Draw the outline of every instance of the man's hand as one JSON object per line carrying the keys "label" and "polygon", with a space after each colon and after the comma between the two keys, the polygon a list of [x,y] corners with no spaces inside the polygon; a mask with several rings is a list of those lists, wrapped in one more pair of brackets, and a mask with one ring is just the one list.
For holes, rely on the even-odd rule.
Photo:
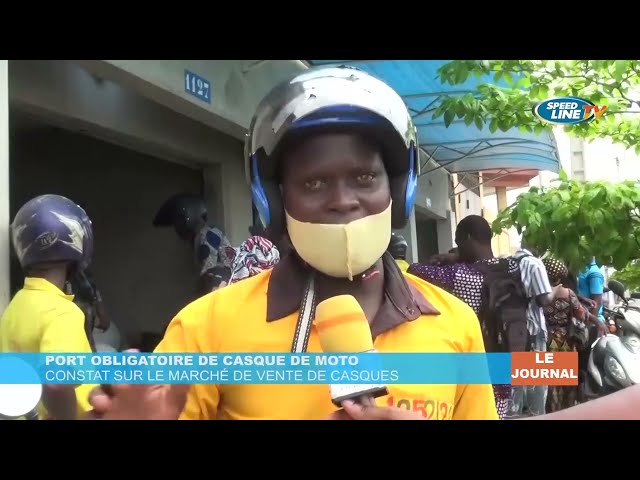
{"label": "man's hand", "polygon": [[104,333],[105,332],[109,329],[110,325],[110,320],[101,316],[98,316],[97,319],[95,326],[97,329]]}
{"label": "man's hand", "polygon": [[605,335],[616,333],[617,329],[615,325],[608,325],[603,322],[597,320],[596,325],[596,326],[599,336],[607,336]]}
{"label": "man's hand", "polygon": [[89,397],[89,402],[95,409],[87,414],[87,419],[120,420],[177,420],[185,405],[190,385],[177,384],[175,385],[104,385],[93,390]]}
{"label": "man's hand", "polygon": [[589,311],[588,313],[588,317],[590,322],[595,325],[596,328],[598,332],[599,336],[605,336],[610,333],[614,333],[615,332],[611,332],[609,327],[605,322],[599,321],[597,317],[591,313]]}
{"label": "man's hand", "polygon": [[596,302],[591,299],[578,295],[577,295],[579,300],[589,309],[587,310],[593,310],[596,306]]}
{"label": "man's hand", "polygon": [[101,295],[97,291],[96,296],[95,307],[95,311],[97,319],[95,327],[104,332],[110,327],[111,321],[109,316],[107,315]]}
{"label": "man's hand", "polygon": [[425,420],[425,418],[419,414],[402,408],[390,407],[380,407],[373,405],[361,405],[350,400],[347,400],[342,403],[342,409],[335,412],[328,417],[327,420]]}

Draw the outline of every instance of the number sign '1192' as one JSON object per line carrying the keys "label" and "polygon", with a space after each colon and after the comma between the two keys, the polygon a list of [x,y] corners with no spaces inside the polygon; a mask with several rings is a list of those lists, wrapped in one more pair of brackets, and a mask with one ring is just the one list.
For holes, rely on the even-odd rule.
{"label": "number sign '1192'", "polygon": [[192,72],[185,70],[185,86],[186,92],[208,103],[211,103],[211,90],[209,81]]}

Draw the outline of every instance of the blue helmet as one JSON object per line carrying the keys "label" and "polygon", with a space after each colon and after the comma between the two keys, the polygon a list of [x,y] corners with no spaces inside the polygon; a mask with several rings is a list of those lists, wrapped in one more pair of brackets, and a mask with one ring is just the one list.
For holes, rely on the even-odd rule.
{"label": "blue helmet", "polygon": [[86,269],[90,264],[93,251],[93,235],[91,222],[84,209],[64,196],[48,194],[33,198],[23,205],[17,213],[11,226],[11,233],[14,250],[23,269],[35,264],[54,262],[64,262],[77,263],[81,269]]}

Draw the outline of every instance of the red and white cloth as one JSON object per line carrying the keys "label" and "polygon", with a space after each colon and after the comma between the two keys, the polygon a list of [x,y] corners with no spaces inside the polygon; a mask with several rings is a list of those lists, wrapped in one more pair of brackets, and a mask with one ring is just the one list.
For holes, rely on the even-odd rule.
{"label": "red and white cloth", "polygon": [[228,247],[224,250],[231,263],[231,272],[230,283],[234,283],[240,280],[251,277],[275,266],[281,258],[278,249],[272,242],[265,238],[260,236],[252,236],[247,239],[238,248]]}

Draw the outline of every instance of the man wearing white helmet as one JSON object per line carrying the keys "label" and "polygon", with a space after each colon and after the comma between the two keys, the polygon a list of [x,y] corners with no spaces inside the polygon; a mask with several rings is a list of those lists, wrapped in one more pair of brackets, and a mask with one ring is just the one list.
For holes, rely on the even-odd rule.
{"label": "man wearing white helmet", "polygon": [[[310,70],[274,88],[258,107],[247,136],[245,157],[247,175],[256,208],[272,242],[287,233],[294,251],[270,269],[205,296],[185,307],[173,320],[156,352],[322,352],[318,335],[304,305],[340,295],[352,295],[359,302],[369,323],[376,350],[383,352],[485,352],[479,323],[472,309],[452,295],[413,276],[403,273],[387,251],[392,229],[402,229],[413,209],[419,167],[416,131],[402,97],[381,81],[353,68],[324,68]],[[93,397],[94,408],[103,418],[158,419],[317,419],[329,418],[378,419],[498,419],[491,385],[389,385],[389,394],[368,407],[345,402],[343,411],[335,412],[327,385],[245,385],[142,386],[133,390],[117,385]]]}

